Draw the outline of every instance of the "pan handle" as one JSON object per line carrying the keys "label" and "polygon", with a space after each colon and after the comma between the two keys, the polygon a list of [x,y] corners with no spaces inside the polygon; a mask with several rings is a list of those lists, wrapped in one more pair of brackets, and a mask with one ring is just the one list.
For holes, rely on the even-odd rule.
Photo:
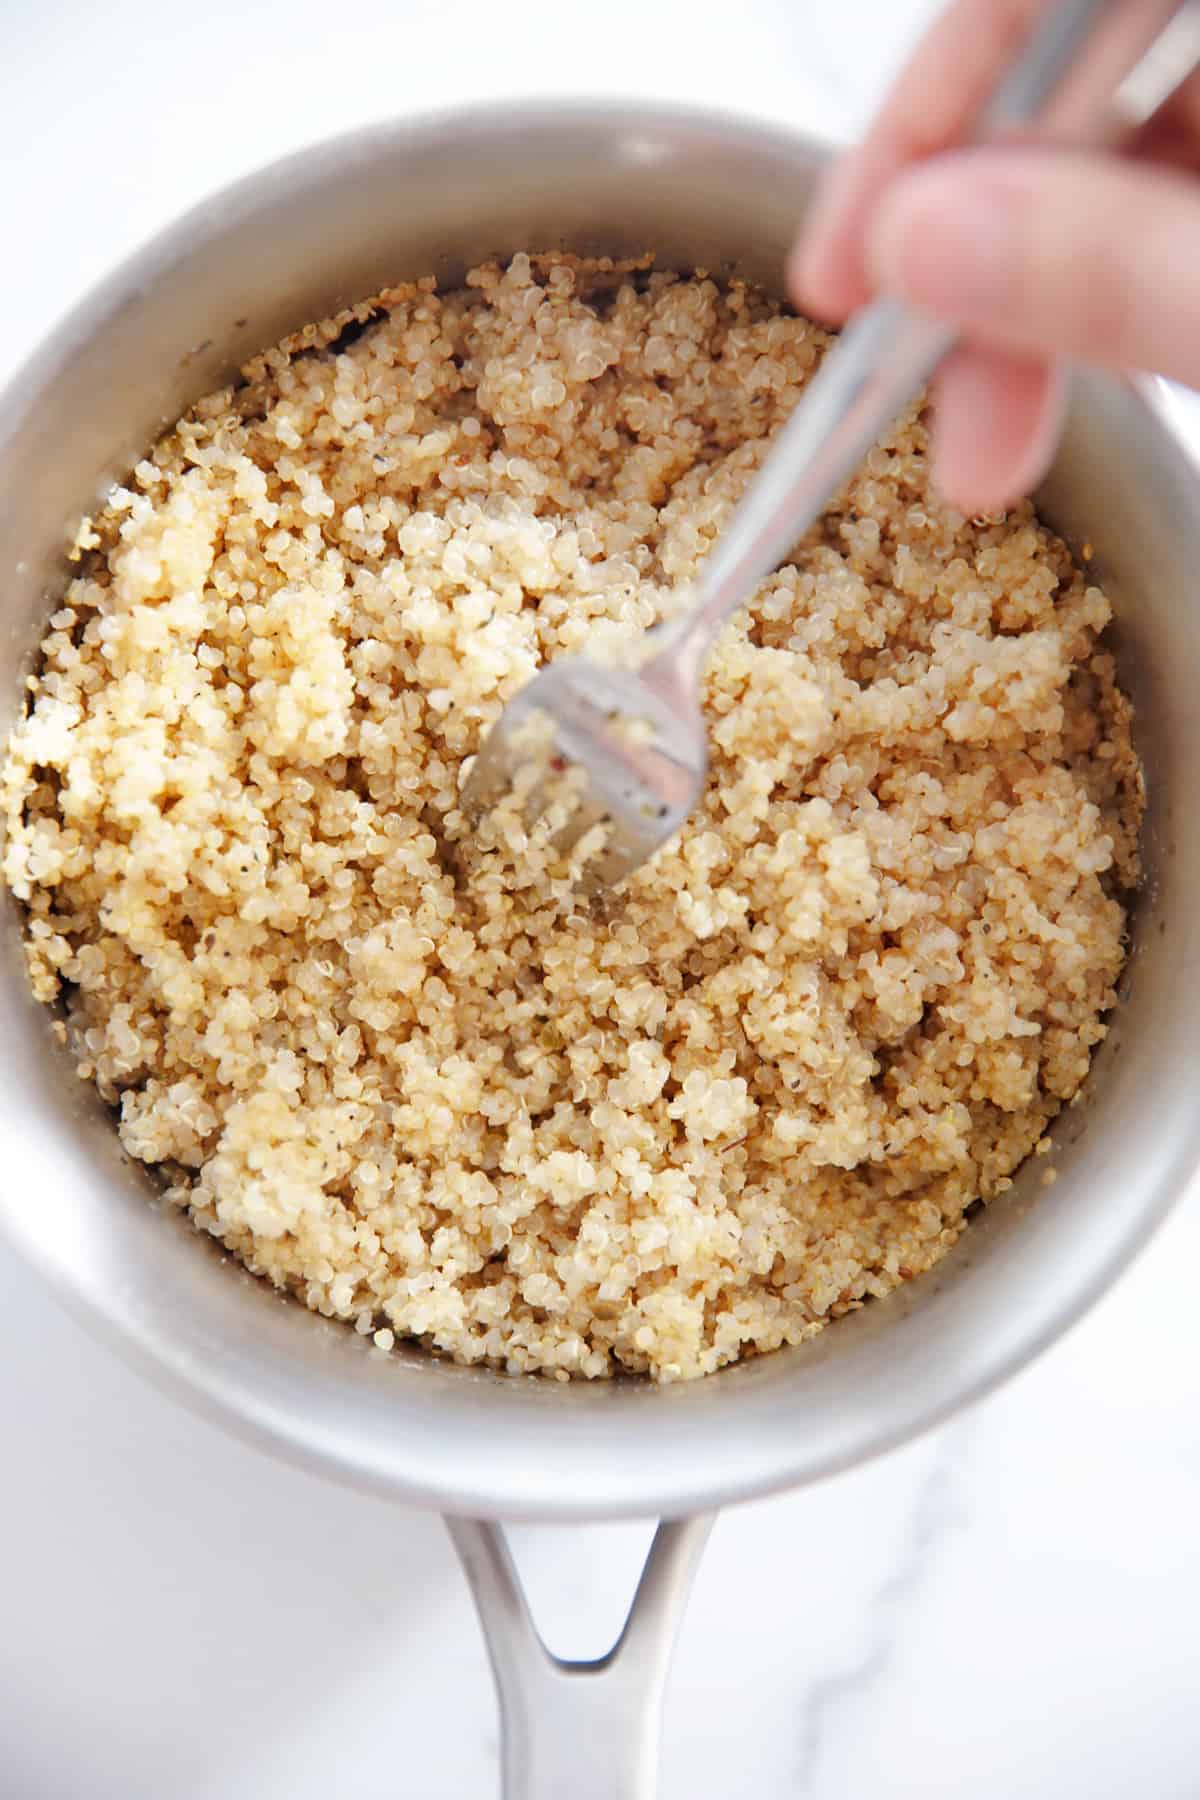
{"label": "pan handle", "polygon": [[622,1632],[608,1655],[593,1661],[566,1661],[549,1653],[533,1622],[502,1526],[487,1521],[451,1518],[446,1521],[476,1602],[495,1679],[501,1715],[504,1800],[655,1800],[662,1695],[679,1620],[715,1514],[659,1523]]}

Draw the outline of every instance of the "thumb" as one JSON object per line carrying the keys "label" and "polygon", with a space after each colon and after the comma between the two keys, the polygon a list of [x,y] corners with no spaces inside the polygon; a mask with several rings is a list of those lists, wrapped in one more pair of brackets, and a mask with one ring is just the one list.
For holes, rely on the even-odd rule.
{"label": "thumb", "polygon": [[994,348],[1066,356],[1113,366],[1147,368],[1193,384],[1200,383],[1200,182],[1181,173],[1104,156],[1051,150],[983,148],[938,156],[897,176],[881,196],[868,229],[867,258],[877,283]]}

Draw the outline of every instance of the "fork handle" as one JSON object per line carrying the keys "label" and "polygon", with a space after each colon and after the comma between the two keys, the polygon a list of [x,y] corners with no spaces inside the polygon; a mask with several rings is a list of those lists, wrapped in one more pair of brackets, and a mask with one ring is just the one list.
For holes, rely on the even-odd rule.
{"label": "fork handle", "polygon": [[780,562],[848,480],[887,427],[916,398],[954,342],[954,330],[913,310],[898,300],[883,298],[863,309],[844,331],[777,439],[769,455],[700,569],[700,596],[692,609],[657,633],[656,657],[669,656],[688,665],[687,676],[697,679],[712,642],[727,619]]}
{"label": "fork handle", "polygon": [[[955,330],[885,296],[863,309],[848,325],[809,386],[701,570],[695,606],[655,634],[653,662],[671,665],[674,680],[696,680],[720,627],[785,556],[843,486],[884,431],[915,400],[954,343]],[[1093,140],[1113,121],[1113,101],[1131,69],[1138,70],[1185,0],[1060,0],[1046,14],[979,114],[972,137],[989,140],[1037,124],[1073,142]],[[1187,48],[1169,87],[1194,65],[1195,53]]]}

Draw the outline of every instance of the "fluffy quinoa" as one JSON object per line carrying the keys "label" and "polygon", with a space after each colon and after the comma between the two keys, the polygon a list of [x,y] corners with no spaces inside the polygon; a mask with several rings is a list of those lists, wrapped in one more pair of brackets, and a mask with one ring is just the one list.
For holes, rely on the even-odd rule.
{"label": "fluffy quinoa", "polygon": [[523,256],[474,270],[459,291],[416,282],[295,335],[179,422],[79,534],[78,571],[53,617],[4,768],[5,879],[24,907],[29,972],[134,1157],[158,1169],[170,1197],[257,1273],[388,1347],[406,1338],[466,1362],[567,1376],[689,1378],[790,1342],[930,1268],[963,1231],[967,1208],[998,1193],[1084,1079],[1125,954],[1125,898],[1136,882],[1141,785],[1111,657],[1099,642],[1109,603],[1029,509],[967,521],[931,494],[921,412],[905,419],[719,641],[703,680],[713,762],[704,801],[679,837],[602,905],[582,898],[577,871],[504,814],[477,833],[459,810],[464,767],[505,703],[545,659],[584,645],[617,648],[675,603],[819,361],[827,336],[748,286],[598,261]]}

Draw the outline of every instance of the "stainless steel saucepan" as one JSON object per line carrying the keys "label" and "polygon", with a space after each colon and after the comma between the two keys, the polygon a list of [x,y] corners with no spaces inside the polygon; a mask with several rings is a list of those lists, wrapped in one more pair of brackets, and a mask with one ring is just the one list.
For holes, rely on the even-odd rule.
{"label": "stainless steel saucepan", "polygon": [[[1116,636],[1148,778],[1147,875],[1122,1002],[1080,1105],[1054,1131],[1056,1185],[1040,1186],[1045,1160],[984,1212],[934,1274],[836,1324],[815,1343],[662,1392],[635,1382],[565,1385],[446,1366],[416,1352],[382,1356],[361,1338],[284,1300],[198,1236],[119,1150],[109,1116],[73,1072],[28,991],[12,910],[2,951],[6,1025],[0,1038],[0,1224],[68,1306],[177,1394],[282,1455],[363,1487],[445,1511],[476,1593],[495,1666],[505,1722],[505,1791],[512,1800],[645,1800],[654,1790],[658,1700],[676,1617],[713,1508],[842,1470],[907,1439],[993,1387],[1057,1337],[1111,1283],[1180,1193],[1200,1151],[1194,1072],[1200,1052],[1199,842],[1190,817],[1200,785],[1200,606],[1200,480],[1148,387],[1091,374],[1078,379],[1065,444],[1041,498],[1045,517],[1075,542],[1089,541],[1117,612]],[[589,104],[489,109],[366,130],[274,165],[200,206],[120,269],[58,327],[0,404],[0,721],[7,729],[27,664],[64,577],[63,554],[72,524],[184,408],[282,333],[397,279],[432,271],[453,282],[476,260],[535,246],[618,253],[653,247],[662,265],[744,273],[775,289],[823,150],[803,137],[691,112]],[[622,1643],[601,1664],[561,1665],[541,1649],[511,1569],[498,1519],[590,1520],[664,1516]]]}

